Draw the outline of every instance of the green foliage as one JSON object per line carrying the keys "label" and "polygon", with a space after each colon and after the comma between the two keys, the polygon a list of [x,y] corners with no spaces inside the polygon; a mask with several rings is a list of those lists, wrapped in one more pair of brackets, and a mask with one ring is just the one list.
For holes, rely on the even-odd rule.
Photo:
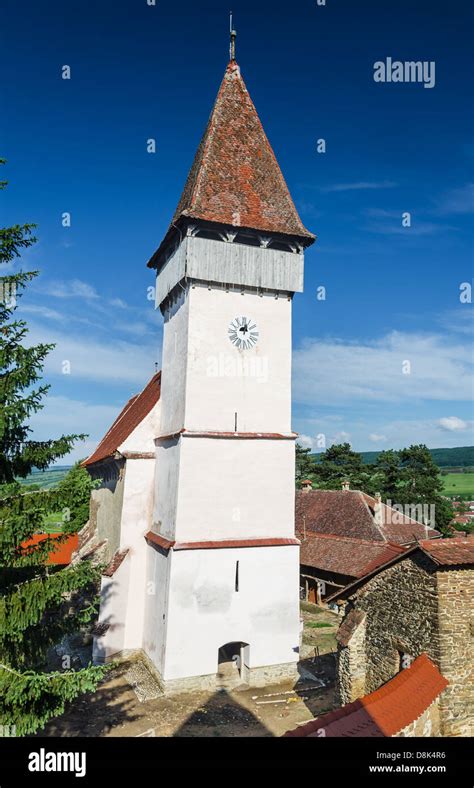
{"label": "green foliage", "polygon": [[305,624],[309,628],[325,628],[334,626],[331,623],[327,622],[318,622],[310,621]]}
{"label": "green foliage", "polygon": [[19,478],[18,480],[22,486],[27,487],[33,484],[40,489],[49,489],[56,488],[59,483],[66,475],[70,469],[70,466],[55,466],[45,471],[39,471],[35,469],[23,479]]}
{"label": "green foliage", "polygon": [[64,531],[68,533],[76,532],[82,528],[88,520],[89,514],[89,503],[92,490],[101,485],[99,480],[92,480],[88,472],[78,462],[59,483],[55,491],[58,509],[61,509],[66,516],[64,519],[65,524]]}
{"label": "green foliage", "polygon": [[457,498],[468,500],[472,497],[474,500],[474,473],[463,472],[461,473],[450,473],[443,477],[444,494]]}
{"label": "green foliage", "polygon": [[402,482],[400,468],[400,453],[393,450],[388,450],[379,453],[375,464],[372,468],[373,472],[371,478],[371,482],[369,492],[373,494],[380,492],[384,500],[388,500],[397,501],[400,488],[401,490]]}
{"label": "green foliage", "polygon": [[453,517],[452,503],[443,496],[444,485],[437,466],[434,462],[430,451],[425,445],[414,445],[399,451],[390,450],[377,453],[376,462],[372,465],[364,465],[361,455],[353,451],[348,443],[332,446],[323,453],[318,455],[311,478],[315,479],[317,487],[321,489],[341,489],[342,480],[348,480],[351,489],[361,490],[373,495],[379,491],[384,502],[412,507],[426,506],[429,516],[430,506],[434,506],[435,523],[428,523],[445,534],[449,535],[448,527]]}
{"label": "green foliage", "polygon": [[452,524],[452,528],[457,531],[469,534],[469,535],[474,533],[474,522],[470,521],[472,522],[466,523],[454,523]]}
{"label": "green foliage", "polygon": [[318,456],[318,461],[315,466],[315,475],[318,487],[322,489],[340,489],[344,480],[349,481],[351,489],[367,489],[370,474],[367,467],[363,466],[360,454],[353,451],[349,443],[335,444]]}
{"label": "green foliage", "polygon": [[[100,666],[78,671],[47,673],[47,650],[66,634],[90,622],[96,612],[98,572],[87,561],[65,568],[46,565],[48,557],[59,542],[48,537],[36,545],[29,540],[42,529],[45,516],[56,508],[59,500],[71,509],[70,531],[76,529],[84,522],[87,481],[78,468],[60,491],[38,491],[22,488],[15,478],[27,476],[33,468],[43,469],[70,451],[76,441],[85,436],[67,435],[45,441],[32,440],[28,419],[41,408],[49,387],[41,383],[44,360],[53,346],[45,344],[27,346],[28,327],[25,321],[16,318],[18,303],[27,285],[38,273],[21,271],[0,277],[0,725],[16,725],[18,735],[33,733],[53,715],[63,712],[65,703],[85,691],[94,689],[105,670]],[[22,251],[34,243],[31,223],[0,229],[0,263],[15,263]]]}
{"label": "green foliage", "polygon": [[297,443],[296,444],[296,451],[295,472],[296,484],[299,489],[301,486],[301,482],[307,479],[313,480],[315,468],[315,461],[310,448],[304,448]]}
{"label": "green foliage", "polygon": [[[442,469],[457,468],[468,468],[474,466],[474,446],[468,446],[466,447],[442,448],[429,450],[431,456],[436,465]],[[365,464],[371,465],[375,463],[380,452],[374,451],[361,453],[362,459]]]}
{"label": "green foliage", "polygon": [[443,497],[443,484],[429,450],[424,444],[411,446],[399,451],[401,484],[398,490],[396,503],[405,504],[411,504],[434,505],[436,528],[442,532],[447,534],[447,529],[453,517],[453,510],[450,502]]}
{"label": "green foliage", "polygon": [[105,673],[106,667],[90,667],[77,671],[42,673],[13,671],[7,666],[0,665],[0,713],[3,724],[14,728],[18,737],[35,733],[38,729],[44,727],[48,720],[63,713],[67,703],[73,700],[81,694],[95,690],[98,681]]}
{"label": "green foliage", "polygon": [[439,469],[433,460],[432,453],[425,445],[419,444],[398,451],[388,450],[380,453],[373,468],[373,473],[369,492],[373,493],[379,491],[384,501],[389,501],[393,504],[412,507],[426,506],[429,514],[429,507],[434,506],[435,523],[428,523],[448,536],[448,527],[453,517],[453,510],[450,502],[443,497],[443,482],[439,474]]}

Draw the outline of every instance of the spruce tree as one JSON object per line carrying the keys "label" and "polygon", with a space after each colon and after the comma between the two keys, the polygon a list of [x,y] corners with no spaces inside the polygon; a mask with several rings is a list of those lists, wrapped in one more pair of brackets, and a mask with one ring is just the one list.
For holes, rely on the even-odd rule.
{"label": "spruce tree", "polygon": [[[16,479],[25,477],[33,468],[46,469],[51,463],[67,454],[82,435],[66,435],[47,441],[32,440],[29,420],[42,406],[49,387],[41,383],[44,360],[54,345],[44,344],[27,346],[28,327],[25,321],[16,317],[18,302],[28,284],[37,276],[38,272],[17,270],[15,265],[22,252],[35,243],[32,223],[0,229],[0,273],[0,735],[23,735],[35,732],[51,718],[63,712],[66,703],[85,691],[93,690],[104,673],[103,667],[47,672],[47,651],[68,632],[76,630],[91,621],[96,609],[97,570],[86,561],[64,568],[46,564],[47,558],[59,543],[49,537],[36,545],[25,547],[25,542],[43,529],[45,515],[58,507],[58,495],[53,491],[23,492]],[[0,189],[4,189],[7,182],[1,181]]]}

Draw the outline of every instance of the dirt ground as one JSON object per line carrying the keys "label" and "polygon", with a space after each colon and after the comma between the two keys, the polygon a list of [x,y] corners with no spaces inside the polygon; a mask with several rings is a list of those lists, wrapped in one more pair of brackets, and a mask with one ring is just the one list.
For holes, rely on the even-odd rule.
{"label": "dirt ground", "polygon": [[[338,621],[334,613],[311,606],[302,612],[305,624],[298,682],[258,688],[241,687],[213,692],[187,693],[170,697],[161,696],[141,702],[126,677],[130,665],[122,664],[111,672],[95,693],[84,695],[72,704],[63,716],[51,722],[39,736],[135,737],[139,736],[182,737],[216,737],[279,736],[318,715],[335,707],[334,687],[335,665],[335,637]],[[322,623],[330,625],[321,627],[314,625]]]}

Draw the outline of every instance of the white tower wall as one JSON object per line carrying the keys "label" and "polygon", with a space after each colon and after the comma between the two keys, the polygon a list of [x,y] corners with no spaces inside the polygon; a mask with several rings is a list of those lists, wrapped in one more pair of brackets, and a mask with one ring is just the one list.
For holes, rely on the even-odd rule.
{"label": "white tower wall", "polygon": [[[168,690],[215,685],[219,650],[225,644],[242,644],[241,678],[255,685],[295,675],[299,636],[299,549],[294,534],[294,435],[291,430],[291,292],[230,285],[185,279],[172,289],[173,276],[165,268],[166,284],[160,289],[173,294],[162,306],[164,325],[160,432],[156,440],[156,463],[153,538],[148,541],[147,584],[148,592],[143,646]],[[253,346],[240,350],[228,339],[231,322],[244,317],[257,326],[258,338]],[[301,276],[302,254],[285,254],[286,271],[294,258]],[[243,262],[249,251],[241,245],[232,251],[232,265],[238,265],[240,247]],[[199,273],[199,247],[205,255],[207,246],[194,246],[193,268]],[[214,264],[220,247],[223,255],[229,244],[215,242],[212,248]],[[182,248],[174,256],[185,267],[186,255]]]}

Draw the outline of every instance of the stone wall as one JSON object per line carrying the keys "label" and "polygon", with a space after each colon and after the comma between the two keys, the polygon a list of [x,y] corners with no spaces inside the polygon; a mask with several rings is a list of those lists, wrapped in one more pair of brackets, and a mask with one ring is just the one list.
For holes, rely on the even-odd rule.
{"label": "stone wall", "polygon": [[[450,684],[439,698],[439,725],[435,720],[433,711],[430,718],[434,730],[440,730],[443,736],[472,736],[474,731],[474,664],[472,643],[474,602],[474,573],[472,568],[438,567],[421,553],[415,553],[372,578],[349,599],[339,633],[338,690],[341,705],[373,691],[392,678],[400,670],[400,655],[405,654],[415,658],[425,651]],[[366,613],[365,626],[350,626],[350,618],[356,614]],[[400,735],[438,735],[419,733],[422,722],[417,721],[414,728],[418,733],[400,733]]]}
{"label": "stone wall", "polygon": [[419,718],[398,732],[394,737],[439,737],[441,734],[440,720],[439,699],[437,698],[425,711]]}
{"label": "stone wall", "polygon": [[[386,569],[370,580],[351,598],[347,610],[354,608],[367,614],[365,630],[365,647],[358,636],[353,636],[346,647],[339,647],[338,685],[341,698],[353,700],[362,694],[372,692],[393,677],[400,670],[400,654],[408,654],[414,658],[425,652],[439,666],[438,612],[436,580],[432,562],[423,555],[416,554]],[[363,681],[361,663],[365,663],[365,678]]]}
{"label": "stone wall", "polygon": [[474,732],[474,658],[472,645],[474,602],[474,570],[470,568],[451,568],[437,571],[440,642],[439,667],[443,676],[449,681],[449,685],[441,695],[440,706],[442,733],[447,736],[472,736]]}
{"label": "stone wall", "polygon": [[[338,637],[338,673],[337,696],[341,706],[349,703],[366,694],[366,661],[365,657],[366,639],[366,623],[364,614],[362,620],[355,622],[348,634],[347,640]],[[346,620],[350,618],[350,613]]]}
{"label": "stone wall", "polygon": [[90,505],[89,528],[93,535],[90,543],[90,547],[105,541],[104,556],[104,562],[108,563],[120,546],[120,530],[123,500],[125,465],[124,461],[109,460],[86,468],[92,477],[101,479],[100,487],[92,491]]}
{"label": "stone wall", "polygon": [[[145,652],[141,650],[135,652],[135,656],[143,660],[149,670],[158,682],[163,691],[167,695],[179,694],[185,692],[216,691],[227,686],[226,682],[221,680],[217,673],[170,680],[164,680],[154,664]],[[274,684],[286,683],[296,684],[299,677],[297,663],[286,663],[262,667],[247,669],[241,679],[229,681],[229,688],[244,685],[259,688]],[[129,658],[129,653],[122,655]]]}

